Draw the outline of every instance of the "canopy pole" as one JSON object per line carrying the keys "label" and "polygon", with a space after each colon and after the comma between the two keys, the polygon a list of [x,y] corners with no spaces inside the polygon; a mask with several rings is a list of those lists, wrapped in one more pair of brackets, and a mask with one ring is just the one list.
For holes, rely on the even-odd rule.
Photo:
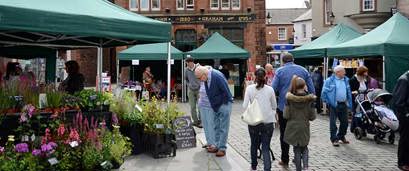
{"label": "canopy pole", "polygon": [[182,57],[182,62],[181,60],[182,66],[182,102],[185,102],[186,100],[186,88],[185,83],[186,85],[185,78],[185,62],[183,58]]}
{"label": "canopy pole", "polygon": [[101,92],[102,92],[102,69],[103,61],[102,57],[103,53],[103,49],[101,47],[97,47],[97,70],[98,91]]}
{"label": "canopy pole", "polygon": [[[55,84],[53,85],[57,88],[58,87],[57,84],[58,72],[55,72],[55,76],[54,81]],[[59,58],[59,52],[60,51],[56,50],[56,55],[57,61]],[[56,68],[58,68],[58,60],[55,65]]]}
{"label": "canopy pole", "polygon": [[119,72],[120,74],[119,69],[120,69],[119,66],[119,60],[120,62],[119,58],[117,58],[116,63],[116,83],[118,87],[120,85],[119,80],[119,75],[120,77]]}
{"label": "canopy pole", "polygon": [[170,104],[171,86],[170,88],[171,84],[170,86],[171,80],[171,51],[170,53],[171,49],[171,42],[168,42],[167,53],[168,54],[167,61],[167,101],[168,105]]}
{"label": "canopy pole", "polygon": [[386,67],[385,62],[385,56],[382,57],[383,67],[383,82],[382,80],[383,84],[383,88],[385,91],[386,85],[386,75],[385,71],[386,73],[385,65]]}

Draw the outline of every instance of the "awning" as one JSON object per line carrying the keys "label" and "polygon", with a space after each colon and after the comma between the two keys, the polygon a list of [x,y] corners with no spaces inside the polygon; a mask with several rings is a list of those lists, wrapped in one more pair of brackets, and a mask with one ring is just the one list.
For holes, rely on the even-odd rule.
{"label": "awning", "polygon": [[327,57],[327,48],[331,47],[344,42],[351,40],[360,36],[362,34],[358,32],[348,26],[347,26],[343,24],[338,24],[337,26],[333,28],[328,32],[324,34],[315,40],[306,44],[302,45],[302,46],[291,51],[295,58],[320,58]]}
{"label": "awning", "polygon": [[134,13],[124,9],[106,0],[9,0],[2,0],[0,4],[0,45],[22,45],[41,46],[65,48],[74,48],[77,46],[104,47],[152,42],[150,43],[162,42],[167,42],[171,40],[171,24],[154,20]]}
{"label": "awning", "polygon": [[387,90],[392,90],[398,77],[409,69],[409,20],[400,13],[397,13],[384,23],[366,34],[360,37],[328,49],[328,55],[331,56],[340,58],[345,57],[374,57],[385,56],[385,66],[386,84]]}
{"label": "awning", "polygon": [[185,53],[196,59],[235,59],[237,58],[246,59],[250,57],[250,55],[248,51],[239,47],[228,40],[218,33],[216,31],[208,40],[199,47],[196,49]]}
{"label": "awning", "polygon": [[[167,60],[168,55],[167,52],[168,44],[166,43],[156,43],[154,44],[153,44],[136,45],[120,52],[118,54],[118,59],[121,60]],[[174,59],[178,60],[183,59],[183,52],[172,46],[171,47],[171,58]]]}

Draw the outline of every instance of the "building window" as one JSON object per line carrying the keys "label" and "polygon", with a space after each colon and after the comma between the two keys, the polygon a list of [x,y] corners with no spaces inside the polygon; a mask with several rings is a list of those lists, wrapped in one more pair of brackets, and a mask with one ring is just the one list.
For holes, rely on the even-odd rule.
{"label": "building window", "polygon": [[331,23],[330,18],[332,11],[332,0],[324,0],[324,21],[325,25],[330,25]]}
{"label": "building window", "polygon": [[193,10],[194,8],[194,0],[186,0],[186,9]]}
{"label": "building window", "polygon": [[239,10],[240,8],[240,0],[232,0],[232,9]]}
{"label": "building window", "polygon": [[219,0],[211,0],[210,3],[211,3],[210,6],[211,9],[215,9],[218,10],[219,8]]}
{"label": "building window", "polygon": [[191,29],[187,29],[183,30],[177,30],[175,33],[175,47],[184,52],[193,50],[194,49],[197,47],[197,35],[195,30]]}
{"label": "building window", "polygon": [[222,0],[222,4],[221,5],[222,9],[230,9],[230,0]]}
{"label": "building window", "polygon": [[142,11],[148,11],[149,9],[149,0],[140,0],[140,7]]}
{"label": "building window", "polygon": [[278,40],[287,40],[286,36],[287,34],[286,28],[278,28]]}
{"label": "building window", "polygon": [[160,0],[151,0],[151,6],[152,10],[160,10]]}
{"label": "building window", "polygon": [[209,28],[209,31],[210,35],[216,32],[217,32],[230,41],[236,45],[243,48],[244,46],[244,30],[241,28],[228,28],[222,27],[220,28]]}
{"label": "building window", "polygon": [[138,5],[138,0],[129,0],[129,9],[132,11],[137,11],[138,9],[139,3]]}
{"label": "building window", "polygon": [[362,0],[362,11],[374,11],[375,9],[375,0]]}
{"label": "building window", "polygon": [[183,10],[184,8],[184,0],[176,0],[177,5],[177,9],[179,10]]}
{"label": "building window", "polygon": [[306,28],[306,24],[302,24],[302,37],[305,38],[307,37]]}

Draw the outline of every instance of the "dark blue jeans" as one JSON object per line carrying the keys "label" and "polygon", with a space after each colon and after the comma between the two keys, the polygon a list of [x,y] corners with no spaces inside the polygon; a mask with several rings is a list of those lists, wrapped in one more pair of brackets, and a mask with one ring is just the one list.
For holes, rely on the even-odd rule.
{"label": "dark blue jeans", "polygon": [[[332,142],[344,139],[347,132],[348,124],[347,106],[346,103],[338,103],[337,107],[335,108],[331,107],[330,110],[330,138],[331,142]],[[336,123],[337,118],[339,119],[340,123],[339,132]]]}
{"label": "dark blue jeans", "polygon": [[252,168],[256,168],[258,163],[257,160],[257,150],[261,143],[262,146],[262,154],[264,162],[264,170],[266,171],[270,171],[271,169],[271,163],[270,148],[270,144],[274,129],[274,123],[270,123],[268,124],[261,124],[254,126],[248,126],[249,131],[251,140],[251,164]]}

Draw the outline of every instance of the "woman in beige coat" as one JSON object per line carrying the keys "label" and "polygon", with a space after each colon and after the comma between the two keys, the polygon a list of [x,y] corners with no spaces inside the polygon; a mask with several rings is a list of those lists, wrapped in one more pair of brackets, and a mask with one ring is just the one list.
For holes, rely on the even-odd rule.
{"label": "woman in beige coat", "polygon": [[295,158],[296,170],[301,171],[302,169],[301,164],[301,160],[303,164],[303,170],[308,170],[308,150],[307,146],[309,142],[310,136],[310,122],[316,118],[316,113],[314,105],[314,102],[316,98],[313,94],[308,94],[305,90],[306,84],[304,80],[300,77],[294,76],[291,82],[291,86],[289,91],[286,96],[287,102],[284,111],[284,118],[287,119],[287,124],[284,136],[284,141],[293,146]]}

